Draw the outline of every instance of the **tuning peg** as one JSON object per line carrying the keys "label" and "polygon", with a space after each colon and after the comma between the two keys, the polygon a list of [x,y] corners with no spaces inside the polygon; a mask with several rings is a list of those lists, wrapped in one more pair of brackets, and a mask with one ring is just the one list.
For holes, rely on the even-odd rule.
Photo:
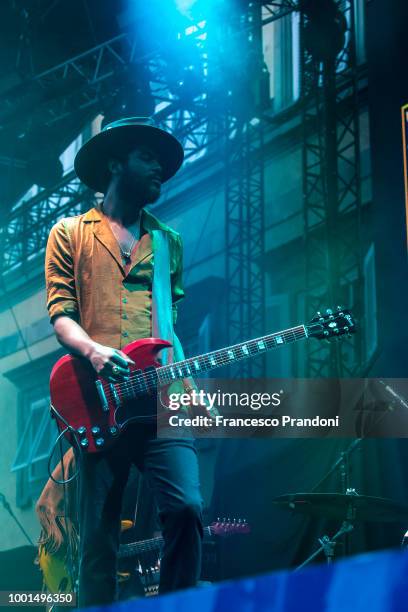
{"label": "tuning peg", "polygon": [[337,308],[338,312],[339,311],[343,310],[342,306],[338,305]]}
{"label": "tuning peg", "polygon": [[332,309],[326,309],[326,314],[328,315],[332,315],[333,313]]}

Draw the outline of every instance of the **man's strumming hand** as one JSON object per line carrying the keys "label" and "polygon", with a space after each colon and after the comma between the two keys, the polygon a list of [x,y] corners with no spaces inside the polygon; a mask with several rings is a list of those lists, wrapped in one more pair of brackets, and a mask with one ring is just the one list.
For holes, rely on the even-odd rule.
{"label": "man's strumming hand", "polygon": [[126,354],[119,350],[95,342],[78,323],[67,316],[59,316],[54,322],[54,328],[58,341],[65,347],[72,352],[88,359],[92,365],[97,374],[110,382],[117,382],[124,379],[129,376],[129,364],[135,364]]}
{"label": "man's strumming hand", "polygon": [[97,374],[110,382],[117,382],[129,378],[129,364],[134,364],[134,361],[129,358],[126,354],[119,350],[96,343],[94,343],[86,356],[88,358]]}

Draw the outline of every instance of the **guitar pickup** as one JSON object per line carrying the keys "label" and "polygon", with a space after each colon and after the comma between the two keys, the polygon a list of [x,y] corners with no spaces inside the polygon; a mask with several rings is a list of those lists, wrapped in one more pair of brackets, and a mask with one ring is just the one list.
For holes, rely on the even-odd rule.
{"label": "guitar pickup", "polygon": [[119,408],[120,406],[120,398],[114,385],[115,384],[110,383],[110,388],[116,407]]}
{"label": "guitar pickup", "polygon": [[97,391],[102,405],[102,410],[105,412],[109,412],[109,407],[108,403],[102,383],[100,380],[95,381]]}

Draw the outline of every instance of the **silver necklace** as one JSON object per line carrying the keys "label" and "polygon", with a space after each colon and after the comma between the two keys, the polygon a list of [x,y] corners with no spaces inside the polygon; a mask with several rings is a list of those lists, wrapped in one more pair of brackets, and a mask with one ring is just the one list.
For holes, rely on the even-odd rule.
{"label": "silver necklace", "polygon": [[131,258],[131,254],[134,246],[136,242],[136,238],[134,236],[133,239],[129,247],[128,246],[128,250],[124,250],[118,240],[120,250],[122,255],[123,259],[128,260],[132,259]]}
{"label": "silver necklace", "polygon": [[117,241],[122,257],[125,261],[129,261],[131,258],[131,254],[134,246],[137,241],[137,238],[133,235],[131,244],[126,248],[128,249],[123,248],[119,239],[118,235],[117,235],[113,225],[111,224],[112,231]]}

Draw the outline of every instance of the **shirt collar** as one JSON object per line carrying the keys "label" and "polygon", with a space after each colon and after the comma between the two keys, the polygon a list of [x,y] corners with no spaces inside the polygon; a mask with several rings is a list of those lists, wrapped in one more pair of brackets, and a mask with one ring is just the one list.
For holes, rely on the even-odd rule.
{"label": "shirt collar", "polygon": [[[147,231],[155,229],[159,229],[167,231],[172,231],[169,227],[160,221],[151,213],[144,208],[143,207],[141,215],[141,227]],[[103,219],[104,214],[99,206],[91,208],[88,212],[83,215],[82,220],[85,223],[95,222],[99,222]]]}

